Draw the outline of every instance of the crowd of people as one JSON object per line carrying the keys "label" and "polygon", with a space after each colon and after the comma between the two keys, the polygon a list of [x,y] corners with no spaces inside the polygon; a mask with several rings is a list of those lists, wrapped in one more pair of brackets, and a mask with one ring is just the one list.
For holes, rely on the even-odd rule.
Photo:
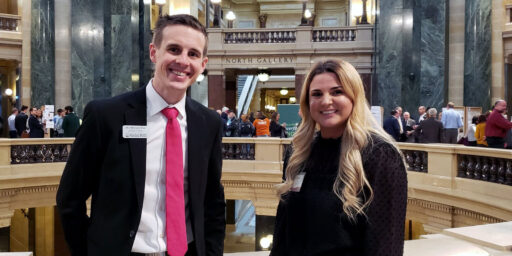
{"label": "crowd of people", "polygon": [[287,138],[288,134],[286,130],[286,123],[279,123],[280,115],[277,111],[271,113],[270,121],[268,118],[262,111],[252,112],[248,114],[243,114],[237,119],[235,112],[227,107],[223,107],[222,109],[216,110],[223,122],[224,128],[223,137],[274,137]]}
{"label": "crowd of people", "polygon": [[453,144],[457,143],[469,146],[477,146],[504,149],[502,148],[512,149],[512,122],[508,121],[506,115],[507,103],[503,100],[497,100],[491,111],[485,113],[478,116],[473,116],[471,124],[463,136],[459,136],[459,131],[462,131],[463,124],[461,115],[454,110],[454,102],[449,102],[446,107],[446,110],[440,113],[435,108],[420,106],[418,109],[418,118],[415,120],[411,118],[409,112],[402,113],[402,107],[397,107],[391,111],[390,116],[384,120],[383,127],[386,132],[397,141],[401,142],[422,143],[446,143]]}
{"label": "crowd of people", "polygon": [[[11,114],[8,118],[9,138],[44,138],[46,132],[46,124],[43,118],[44,105],[40,108],[34,107],[30,108],[24,105],[23,105],[19,111],[16,107],[12,108]],[[53,120],[54,128],[50,128],[49,135],[51,137],[74,137],[80,125],[80,119],[74,112],[72,106],[67,106],[63,109],[58,109],[56,114],[54,115]]]}

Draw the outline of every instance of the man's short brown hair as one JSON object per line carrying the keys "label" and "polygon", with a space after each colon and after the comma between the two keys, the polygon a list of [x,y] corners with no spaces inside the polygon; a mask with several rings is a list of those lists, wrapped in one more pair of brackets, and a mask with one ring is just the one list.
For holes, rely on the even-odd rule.
{"label": "man's short brown hair", "polygon": [[176,15],[165,15],[160,17],[157,22],[154,31],[153,39],[153,43],[158,49],[162,41],[163,35],[163,31],[167,26],[174,25],[181,25],[189,27],[194,29],[200,32],[204,35],[205,39],[205,45],[203,51],[203,57],[206,56],[207,51],[208,39],[206,29],[195,17],[187,14],[180,14]]}

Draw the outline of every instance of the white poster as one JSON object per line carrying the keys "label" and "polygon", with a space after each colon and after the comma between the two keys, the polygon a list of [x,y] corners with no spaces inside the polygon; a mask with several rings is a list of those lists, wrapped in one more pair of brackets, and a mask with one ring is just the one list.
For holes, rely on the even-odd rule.
{"label": "white poster", "polygon": [[371,106],[371,112],[374,118],[376,119],[378,125],[379,124],[382,128],[383,124],[383,108],[380,106]]}
{"label": "white poster", "polygon": [[45,105],[44,112],[43,110],[42,122],[46,124],[46,128],[54,128],[54,124],[53,120],[54,114],[54,105]]}

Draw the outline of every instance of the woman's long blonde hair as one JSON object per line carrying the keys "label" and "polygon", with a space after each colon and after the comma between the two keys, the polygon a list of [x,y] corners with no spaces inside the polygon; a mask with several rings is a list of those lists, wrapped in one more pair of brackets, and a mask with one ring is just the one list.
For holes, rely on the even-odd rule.
{"label": "woman's long blonde hair", "polygon": [[[289,191],[296,176],[302,169],[311,152],[311,145],[315,135],[317,123],[311,117],[309,105],[309,95],[310,85],[313,79],[317,75],[328,72],[335,74],[340,82],[345,94],[353,103],[353,108],[343,132],[339,162],[338,173],[333,187],[333,191],[341,201],[343,210],[350,220],[355,221],[357,215],[361,214],[365,215],[364,210],[373,199],[373,191],[364,173],[361,151],[370,143],[373,137],[391,144],[398,150],[394,142],[373,117],[366,99],[363,85],[359,74],[353,66],[347,62],[340,60],[327,60],[315,64],[305,79],[301,92],[300,103],[300,108],[302,115],[302,123],[292,139],[293,151],[285,171],[285,182],[277,186],[277,193],[281,196]],[[364,194],[365,186],[370,194]]]}

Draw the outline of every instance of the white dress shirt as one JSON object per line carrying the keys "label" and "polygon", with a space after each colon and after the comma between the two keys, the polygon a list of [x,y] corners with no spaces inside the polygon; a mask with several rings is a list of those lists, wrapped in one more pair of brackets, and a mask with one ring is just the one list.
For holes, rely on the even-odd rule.
{"label": "white dress shirt", "polygon": [[140,222],[131,252],[146,253],[163,252],[167,251],[165,226],[166,222],[165,187],[166,178],[165,161],[165,139],[167,119],[160,111],[167,107],[174,107],[179,111],[178,120],[181,130],[183,152],[184,184],[185,213],[186,221],[187,239],[189,243],[193,240],[192,228],[190,218],[188,188],[188,176],[187,161],[188,157],[187,144],[187,123],[185,107],[186,97],[184,96],[179,102],[174,105],[169,105],[155,90],[151,80],[146,87],[147,117],[146,171],[146,174],[142,212]]}

